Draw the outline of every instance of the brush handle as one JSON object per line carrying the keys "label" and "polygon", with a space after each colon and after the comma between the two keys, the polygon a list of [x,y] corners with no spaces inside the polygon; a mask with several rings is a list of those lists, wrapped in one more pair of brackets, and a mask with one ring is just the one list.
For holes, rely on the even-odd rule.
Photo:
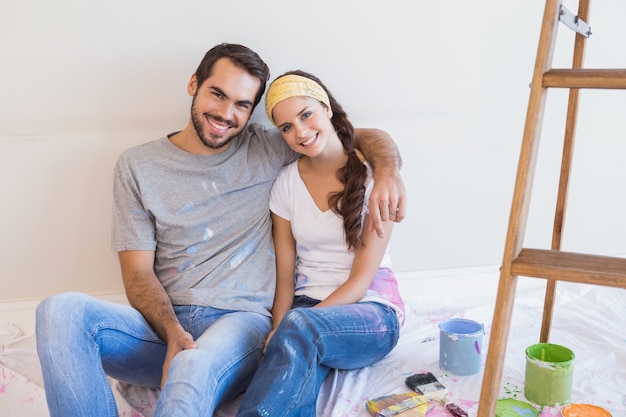
{"label": "brush handle", "polygon": [[468,413],[458,405],[453,403],[449,398],[445,397],[440,400],[441,403],[452,416],[457,417],[468,417]]}
{"label": "brush handle", "polygon": [[468,413],[457,405],[453,403],[448,403],[445,407],[449,413],[453,415],[455,417],[468,417]]}

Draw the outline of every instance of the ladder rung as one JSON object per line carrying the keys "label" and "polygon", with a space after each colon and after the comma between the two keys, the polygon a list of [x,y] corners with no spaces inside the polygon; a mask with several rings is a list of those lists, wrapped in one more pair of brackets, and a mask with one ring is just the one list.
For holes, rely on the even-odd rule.
{"label": "ladder rung", "polygon": [[543,73],[542,87],[571,88],[608,89],[626,89],[626,69],[553,69]]}
{"label": "ladder rung", "polygon": [[559,280],[616,287],[626,288],[626,258],[584,254],[554,250],[529,249],[525,248],[511,264],[511,271],[513,275]]}

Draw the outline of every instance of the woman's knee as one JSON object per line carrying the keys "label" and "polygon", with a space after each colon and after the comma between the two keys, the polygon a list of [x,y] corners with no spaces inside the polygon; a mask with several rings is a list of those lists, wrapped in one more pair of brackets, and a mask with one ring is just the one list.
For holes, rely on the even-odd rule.
{"label": "woman's knee", "polygon": [[304,343],[314,343],[314,341],[318,339],[320,330],[316,325],[316,319],[311,313],[311,309],[307,308],[296,308],[287,312],[281,321],[276,333],[279,339],[288,339],[293,340],[297,339]]}
{"label": "woman's knee", "polygon": [[308,326],[309,322],[306,312],[307,310],[303,308],[297,308],[288,311],[284,316],[279,326],[284,330],[292,329],[298,331],[303,329]]}

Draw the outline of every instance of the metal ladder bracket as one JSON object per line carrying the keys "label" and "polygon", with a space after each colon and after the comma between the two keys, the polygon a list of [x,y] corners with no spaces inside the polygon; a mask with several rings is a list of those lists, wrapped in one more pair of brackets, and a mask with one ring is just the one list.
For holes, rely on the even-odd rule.
{"label": "metal ladder bracket", "polygon": [[565,6],[561,5],[559,13],[559,21],[561,22],[571,29],[578,33],[587,38],[591,35],[591,27],[585,22],[576,15],[569,11]]}

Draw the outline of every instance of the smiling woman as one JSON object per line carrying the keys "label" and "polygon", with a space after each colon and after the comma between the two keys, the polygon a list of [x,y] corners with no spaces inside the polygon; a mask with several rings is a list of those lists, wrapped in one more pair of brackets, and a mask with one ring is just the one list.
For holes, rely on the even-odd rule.
{"label": "smiling woman", "polygon": [[272,331],[266,340],[263,360],[244,396],[238,416],[249,417],[264,415],[315,415],[319,390],[332,369],[359,369],[373,364],[385,357],[396,345],[404,318],[404,306],[391,265],[387,250],[394,222],[389,220],[383,222],[384,234],[381,238],[366,226],[369,215],[367,200],[374,184],[370,166],[357,155],[354,129],[344,110],[318,78],[302,71],[294,71],[281,76],[269,86],[266,98],[266,111],[270,119],[279,129],[286,143],[302,156],[281,171],[272,188],[270,199],[276,260],[276,289],[272,310]]}

